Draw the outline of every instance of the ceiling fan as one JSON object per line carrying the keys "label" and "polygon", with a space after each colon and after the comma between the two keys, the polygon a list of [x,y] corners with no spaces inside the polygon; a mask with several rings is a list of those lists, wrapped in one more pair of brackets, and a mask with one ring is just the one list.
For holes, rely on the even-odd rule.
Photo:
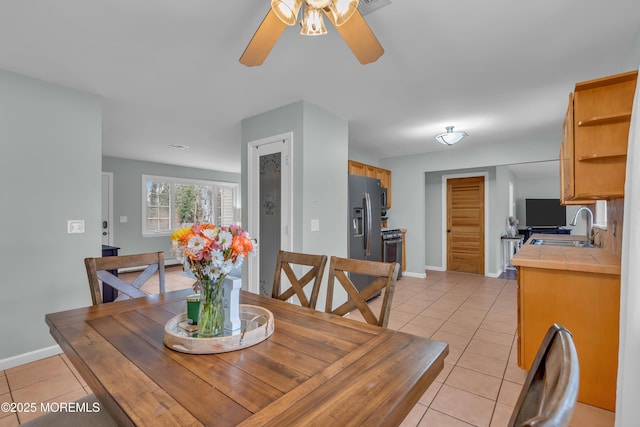
{"label": "ceiling fan", "polygon": [[367,64],[375,61],[383,54],[384,50],[358,10],[358,0],[271,0],[271,8],[265,17],[240,58],[240,63],[249,66],[257,66],[262,64],[286,27],[295,25],[300,11],[304,2],[304,9],[303,18],[300,23],[302,27],[301,34],[306,35],[320,35],[326,33],[323,18],[323,12],[327,16],[361,64]]}

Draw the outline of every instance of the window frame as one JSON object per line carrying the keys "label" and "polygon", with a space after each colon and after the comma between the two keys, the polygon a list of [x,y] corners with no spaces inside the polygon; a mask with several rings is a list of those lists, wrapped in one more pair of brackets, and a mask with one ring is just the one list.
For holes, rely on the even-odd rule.
{"label": "window frame", "polygon": [[[174,224],[175,197],[176,185],[193,185],[217,187],[224,187],[232,189],[233,219],[234,224],[240,225],[240,183],[220,181],[214,181],[174,177],[143,174],[141,180],[141,233],[143,237],[163,237],[170,236],[173,231],[178,228],[178,224]],[[160,182],[169,184],[170,189],[169,214],[169,230],[156,232],[147,230],[147,182]],[[217,216],[214,211],[213,216]],[[212,209],[215,205],[216,204],[212,204]]]}

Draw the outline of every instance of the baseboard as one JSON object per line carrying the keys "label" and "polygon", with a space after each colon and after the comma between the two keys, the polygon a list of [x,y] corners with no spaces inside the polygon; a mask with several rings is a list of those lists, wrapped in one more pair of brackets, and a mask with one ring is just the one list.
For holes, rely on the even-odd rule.
{"label": "baseboard", "polygon": [[426,274],[424,273],[416,273],[404,271],[403,270],[402,275],[408,277],[419,278],[423,279],[426,278]]}
{"label": "baseboard", "polygon": [[[135,266],[137,267],[119,268],[118,271],[119,273],[123,273],[137,271],[142,271],[142,270],[147,267],[141,266]],[[165,267],[168,266],[181,265],[182,263],[175,258],[166,258],[165,257],[164,262]]]}
{"label": "baseboard", "polygon": [[[448,270],[445,268],[438,266],[425,266],[425,270],[429,270],[436,271],[444,272]],[[496,273],[485,273],[485,277],[496,278],[497,278],[502,274],[502,270],[500,270]]]}
{"label": "baseboard", "polygon": [[21,354],[0,360],[0,371],[5,370],[28,363],[43,359],[49,357],[57,355],[62,353],[62,349],[57,345],[52,345],[54,346],[44,348],[26,353]]}

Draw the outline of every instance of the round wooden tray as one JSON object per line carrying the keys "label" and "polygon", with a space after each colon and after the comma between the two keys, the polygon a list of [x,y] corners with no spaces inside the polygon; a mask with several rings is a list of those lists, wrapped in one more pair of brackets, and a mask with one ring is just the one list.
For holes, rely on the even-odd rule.
{"label": "round wooden tray", "polygon": [[187,319],[187,312],[182,313],[172,318],[166,323],[164,333],[164,344],[170,349],[185,353],[198,354],[207,354],[228,352],[237,350],[251,346],[263,341],[273,334],[274,328],[274,317],[270,311],[262,307],[244,304],[240,304],[241,332],[237,334],[210,338],[197,338],[197,330],[193,331],[186,323]]}

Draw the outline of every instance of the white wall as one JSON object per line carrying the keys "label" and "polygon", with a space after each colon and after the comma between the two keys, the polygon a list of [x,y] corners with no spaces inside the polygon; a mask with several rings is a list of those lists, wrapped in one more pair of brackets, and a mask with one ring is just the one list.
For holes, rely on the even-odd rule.
{"label": "white wall", "polygon": [[[640,85],[637,85],[630,129],[626,174],[623,239],[622,246],[620,324],[620,342],[619,346],[616,415],[615,427],[629,427],[636,426],[640,417],[640,406],[637,399],[640,394],[640,366],[637,362],[640,358],[640,294],[638,286],[640,279],[640,269],[638,262],[640,255],[640,205],[638,197],[640,190]],[[640,59],[640,32],[637,45],[638,59]]]}
{"label": "white wall", "polygon": [[[243,206],[247,206],[247,146],[249,142],[293,131],[292,151],[293,185],[292,193],[293,215],[292,221],[293,251],[342,256],[347,256],[347,199],[348,122],[310,103],[300,101],[243,120],[241,125],[242,129],[242,180]],[[317,308],[324,307],[327,274],[325,274]],[[320,224],[320,232],[310,232],[310,219],[318,219]],[[346,294],[337,291],[336,300],[344,299]]]}
{"label": "white wall", "polygon": [[[0,269],[2,273],[0,307],[0,369],[23,363],[29,359],[13,360],[15,356],[39,351],[55,345],[44,319],[45,314],[91,304],[83,258],[90,256],[99,256],[101,252],[100,204],[101,182],[101,102],[99,97],[0,70],[0,180],[3,186],[3,198],[0,213]],[[67,234],[67,220],[85,220],[85,234]]]}

